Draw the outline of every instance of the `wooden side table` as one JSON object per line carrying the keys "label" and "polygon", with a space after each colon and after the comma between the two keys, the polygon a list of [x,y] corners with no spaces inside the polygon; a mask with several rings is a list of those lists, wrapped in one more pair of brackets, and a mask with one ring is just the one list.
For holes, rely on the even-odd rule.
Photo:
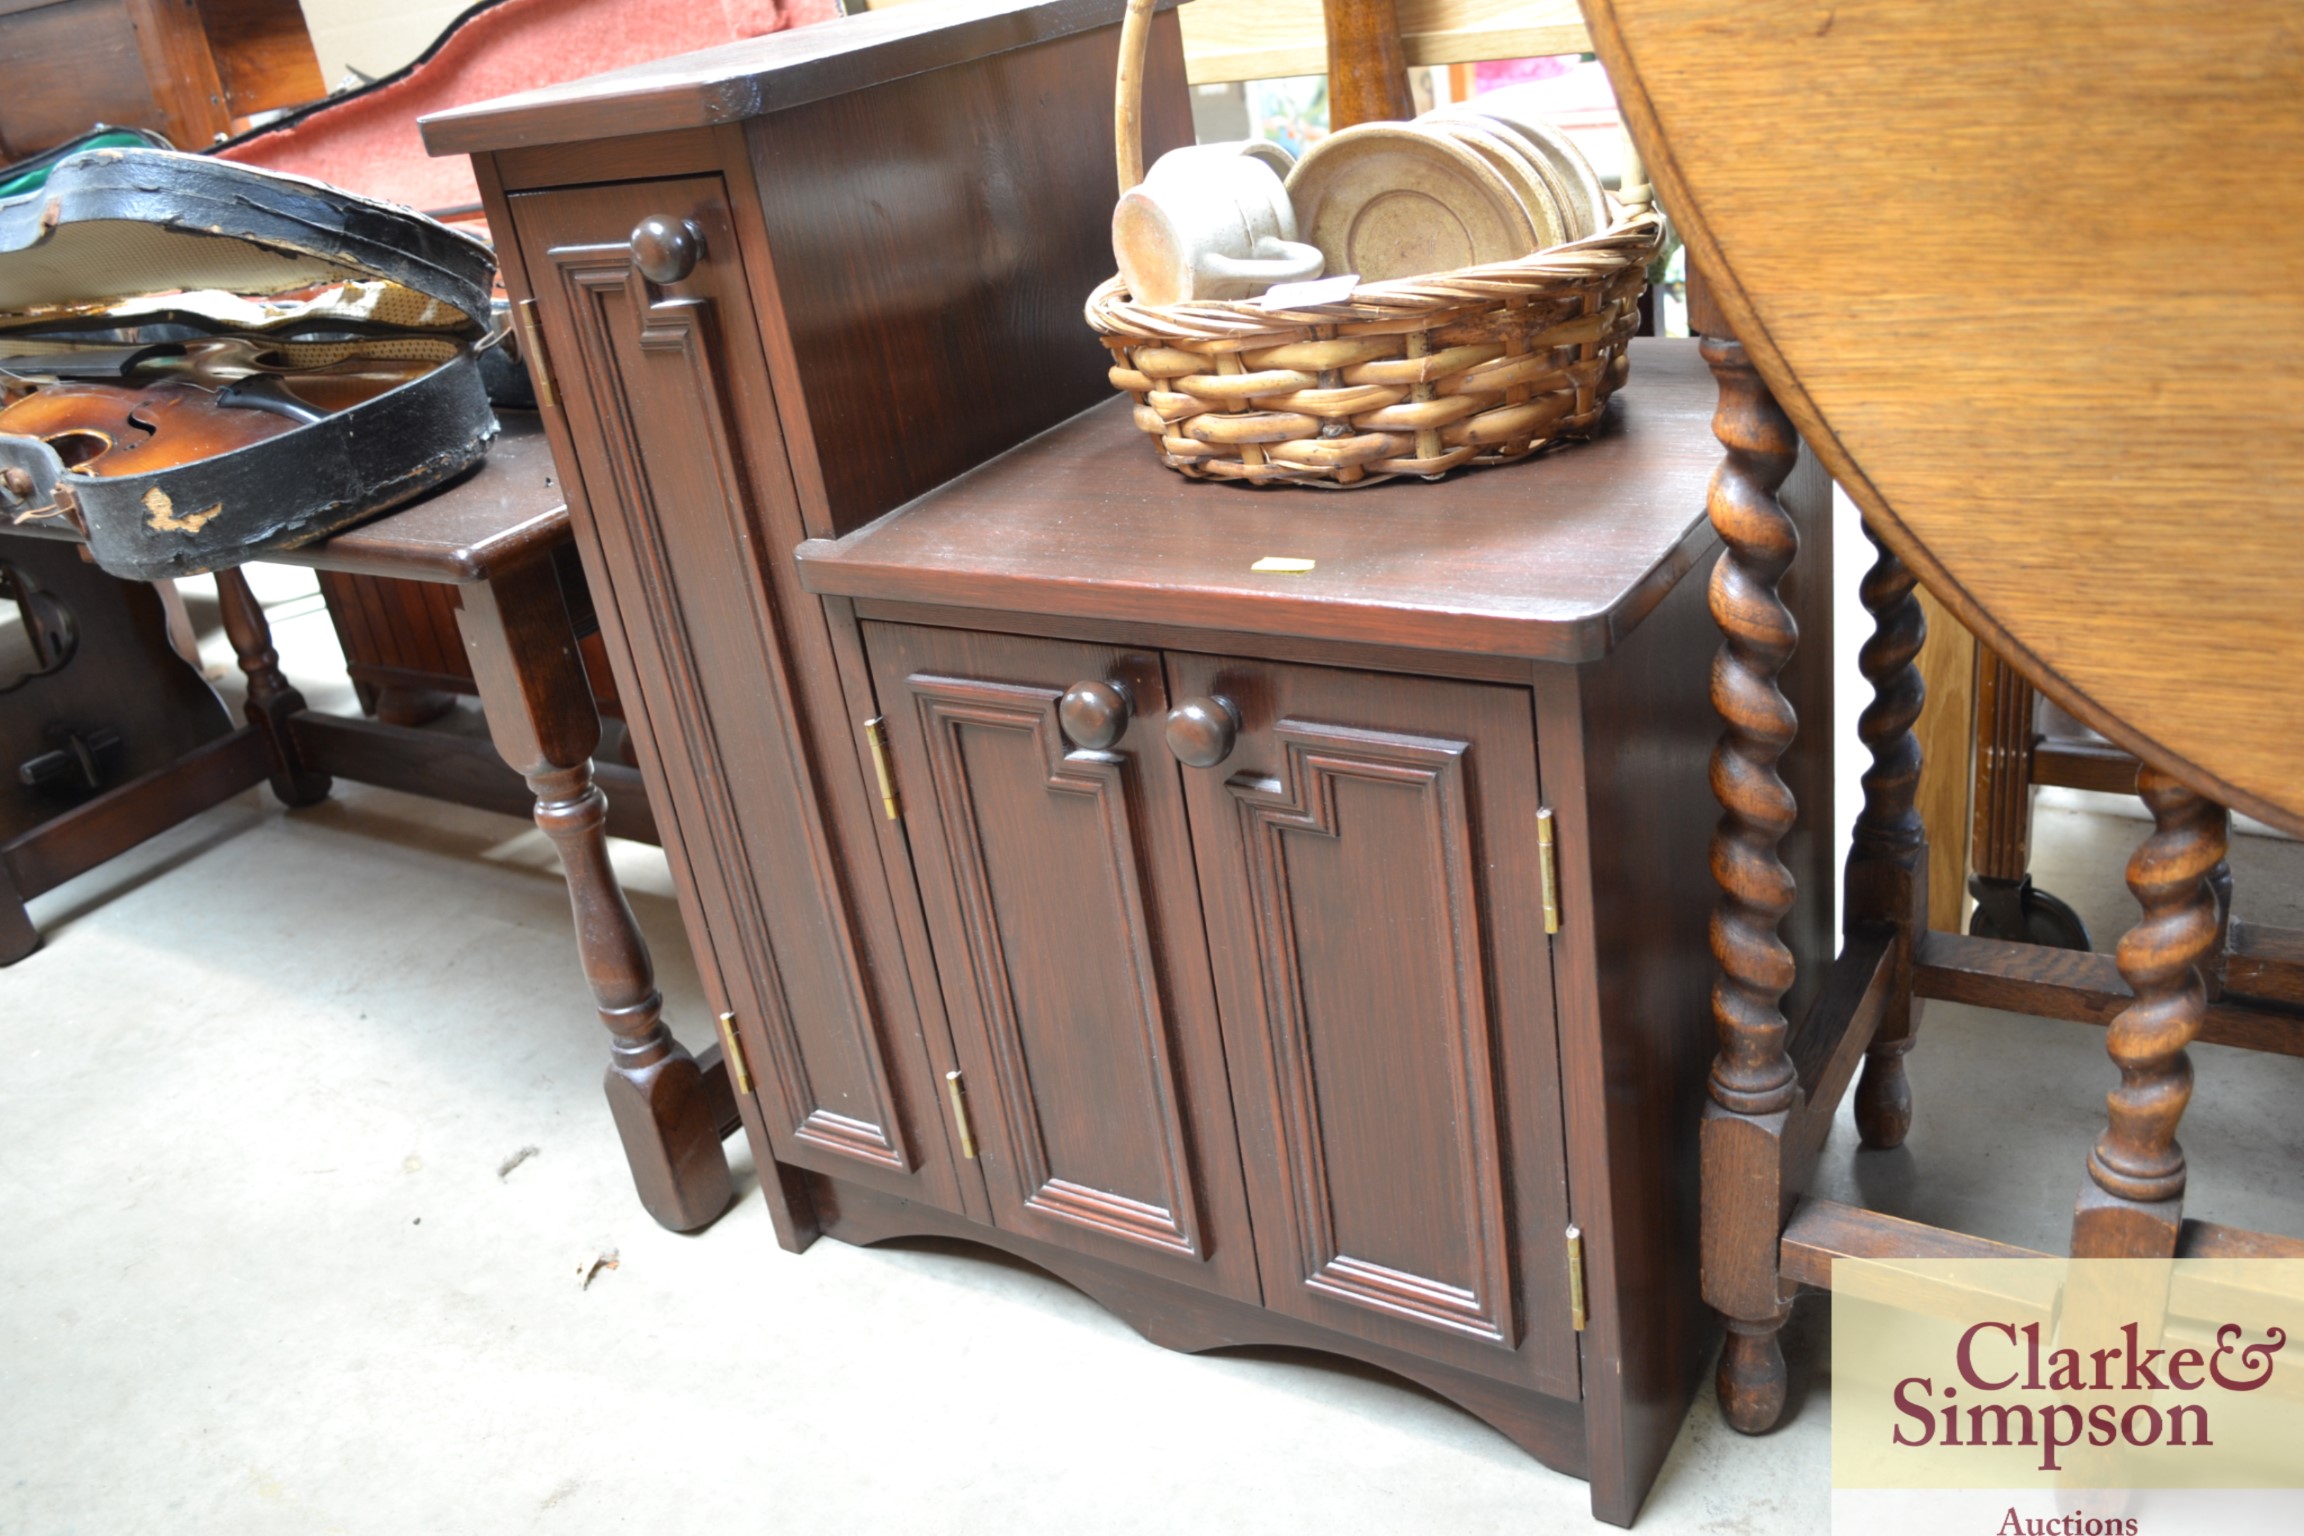
{"label": "wooden side table", "polygon": [[324,800],[336,776],[491,809],[532,814],[560,851],[569,883],[582,962],[612,1044],[606,1089],[644,1208],[668,1229],[691,1231],[711,1223],[729,1204],[732,1189],[720,1141],[740,1124],[717,1045],[693,1058],[664,1027],[647,948],[607,858],[607,836],[657,839],[637,770],[591,761],[601,730],[577,640],[593,623],[547,443],[532,419],[513,419],[479,471],[434,495],[340,536],[276,558],[279,563],[443,584],[455,593],[458,623],[500,762],[479,742],[311,710],[282,672],[264,615],[238,569],[217,573],[225,627],[247,681],[246,725],[170,765],[118,786],[0,846],[0,932],[11,960],[38,946],[23,903],[250,786],[263,781],[291,808]]}

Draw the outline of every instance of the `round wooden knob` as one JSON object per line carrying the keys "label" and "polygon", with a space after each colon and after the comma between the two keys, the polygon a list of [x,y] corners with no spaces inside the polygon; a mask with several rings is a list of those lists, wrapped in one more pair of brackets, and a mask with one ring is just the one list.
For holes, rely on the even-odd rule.
{"label": "round wooden knob", "polygon": [[1104,750],[1116,744],[1127,729],[1132,706],[1126,692],[1116,684],[1102,681],[1085,681],[1075,685],[1064,694],[1059,706],[1059,720],[1066,737],[1081,749]]}
{"label": "round wooden knob", "polygon": [[661,285],[677,283],[693,272],[704,250],[703,234],[694,222],[658,215],[644,219],[632,232],[629,242],[635,266],[649,281]]}
{"label": "round wooden knob", "polygon": [[27,499],[32,493],[35,482],[28,471],[19,466],[12,465],[0,470],[0,485],[12,499]]}
{"label": "round wooden knob", "polygon": [[1218,696],[1189,699],[1169,712],[1164,735],[1173,755],[1187,766],[1203,768],[1216,766],[1229,756],[1235,745],[1240,725],[1239,713],[1230,701]]}

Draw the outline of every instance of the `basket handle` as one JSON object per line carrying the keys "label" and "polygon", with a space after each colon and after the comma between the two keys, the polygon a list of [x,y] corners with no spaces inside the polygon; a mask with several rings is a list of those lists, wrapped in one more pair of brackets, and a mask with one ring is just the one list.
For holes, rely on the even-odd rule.
{"label": "basket handle", "polygon": [[1141,183],[1144,173],[1141,122],[1142,80],[1152,16],[1158,0],[1129,0],[1121,30],[1115,97],[1115,129],[1118,188],[1122,194]]}

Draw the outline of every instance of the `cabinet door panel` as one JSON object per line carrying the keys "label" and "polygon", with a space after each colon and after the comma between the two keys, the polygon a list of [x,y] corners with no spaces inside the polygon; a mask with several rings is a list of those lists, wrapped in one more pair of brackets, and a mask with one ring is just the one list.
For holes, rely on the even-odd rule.
{"label": "cabinet door panel", "polygon": [[[1256,1284],[1189,844],[1172,762],[1159,742],[1165,702],[1157,656],[1077,644],[870,623],[863,627],[898,772],[905,813],[996,1222],[1014,1230],[1254,1300]],[[1127,729],[1107,750],[1081,750],[1064,738],[1057,706],[1077,682],[1117,682],[1133,704]]]}
{"label": "cabinet door panel", "polygon": [[[697,946],[708,950],[759,1081],[758,1100],[775,1156],[958,1208],[958,1188],[935,1109],[934,1083],[894,937],[873,932],[873,893],[858,883],[878,869],[841,856],[834,795],[813,761],[806,692],[837,687],[813,601],[795,601],[775,564],[799,524],[724,190],[717,177],[517,195],[512,199],[577,451],[588,515],[578,521],[608,600],[600,605],[637,674],[630,692],[661,768],[668,844],[705,919]],[[648,215],[688,219],[701,231],[704,259],[676,286],[651,285],[634,268],[626,235]],[[832,769],[850,772],[844,718]]]}
{"label": "cabinet door panel", "polygon": [[1174,698],[1224,697],[1243,721],[1236,747],[1216,767],[1183,771],[1222,1009],[1267,1306],[1363,1337],[1573,1396],[1578,1380],[1564,1257],[1566,1206],[1552,993],[1537,860],[1535,762],[1530,700],[1520,689],[1171,654],[1167,665]]}

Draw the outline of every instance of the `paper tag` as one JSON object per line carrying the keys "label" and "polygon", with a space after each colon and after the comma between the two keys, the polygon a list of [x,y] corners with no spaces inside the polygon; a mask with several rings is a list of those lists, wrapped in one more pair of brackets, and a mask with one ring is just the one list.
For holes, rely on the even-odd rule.
{"label": "paper tag", "polygon": [[1255,561],[1250,568],[1252,572],[1298,574],[1311,572],[1316,566],[1316,561],[1310,558],[1278,556],[1265,556]]}
{"label": "paper tag", "polygon": [[1274,285],[1254,302],[1260,307],[1270,310],[1292,309],[1341,302],[1349,298],[1360,280],[1355,273],[1304,281]]}

